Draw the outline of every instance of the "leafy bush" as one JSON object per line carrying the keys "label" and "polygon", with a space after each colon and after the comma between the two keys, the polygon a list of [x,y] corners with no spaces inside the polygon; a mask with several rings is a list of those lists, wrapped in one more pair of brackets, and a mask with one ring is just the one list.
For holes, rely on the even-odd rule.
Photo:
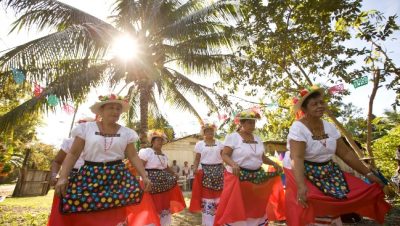
{"label": "leafy bush", "polygon": [[397,163],[394,159],[397,148],[400,144],[400,126],[398,126],[390,130],[388,134],[376,140],[373,145],[374,155],[377,159],[376,160],[377,167],[381,170],[384,175],[390,177],[396,172],[394,172],[397,167]]}

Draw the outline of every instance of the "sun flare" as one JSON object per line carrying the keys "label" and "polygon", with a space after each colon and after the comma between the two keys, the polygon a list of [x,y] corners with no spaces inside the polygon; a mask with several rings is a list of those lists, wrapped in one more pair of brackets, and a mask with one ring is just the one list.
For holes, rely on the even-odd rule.
{"label": "sun flare", "polygon": [[136,57],[137,56],[138,48],[137,42],[135,39],[128,35],[123,35],[125,36],[121,36],[114,40],[114,42],[112,48],[113,55],[116,56],[121,59],[127,61],[132,59]]}

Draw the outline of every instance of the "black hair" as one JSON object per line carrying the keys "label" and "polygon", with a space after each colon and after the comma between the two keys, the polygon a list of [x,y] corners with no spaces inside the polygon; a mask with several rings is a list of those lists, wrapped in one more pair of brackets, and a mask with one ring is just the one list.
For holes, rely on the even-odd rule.
{"label": "black hair", "polygon": [[307,97],[306,98],[301,105],[301,108],[307,109],[306,108],[310,100],[313,99],[317,98],[323,95],[318,91],[312,93]]}

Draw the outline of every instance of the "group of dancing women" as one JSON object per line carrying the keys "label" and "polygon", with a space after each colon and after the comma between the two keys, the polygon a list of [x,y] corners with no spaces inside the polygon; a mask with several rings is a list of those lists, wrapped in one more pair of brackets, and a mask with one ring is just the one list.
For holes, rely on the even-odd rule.
{"label": "group of dancing women", "polygon": [[[245,110],[237,114],[236,118],[238,123],[236,132],[227,135],[222,143],[215,138],[217,127],[211,123],[202,123],[201,128],[202,139],[194,147],[195,158],[194,162],[195,174],[189,208],[190,213],[202,213],[202,225],[207,226],[231,225],[236,226],[255,226],[268,225],[268,221],[285,221],[288,226],[318,225],[318,218],[325,217],[335,219],[346,213],[354,213],[373,219],[382,225],[385,215],[391,208],[384,198],[383,183],[357,157],[351,149],[344,143],[338,130],[330,123],[322,119],[326,106],[324,99],[324,90],[316,86],[303,89],[295,99],[293,108],[295,113],[302,112],[301,116],[291,125],[287,139],[287,151],[281,163],[273,161],[266,156],[263,141],[254,134],[256,121],[262,117],[255,109]],[[179,176],[171,169],[168,158],[162,149],[168,138],[161,130],[148,131],[148,146],[137,151],[135,144],[139,138],[136,132],[117,123],[122,113],[127,111],[129,107],[128,103],[123,97],[112,95],[102,96],[90,108],[99,120],[83,120],[72,130],[71,138],[65,141],[52,164],[52,182],[55,187],[55,193],[52,207],[47,226],[87,226],[102,225],[107,226],[180,225],[172,222],[172,215],[186,209],[185,199],[177,182]],[[332,158],[335,154],[349,166],[372,182],[368,184],[359,178],[342,171]],[[133,166],[134,171],[127,167],[126,160]]]}

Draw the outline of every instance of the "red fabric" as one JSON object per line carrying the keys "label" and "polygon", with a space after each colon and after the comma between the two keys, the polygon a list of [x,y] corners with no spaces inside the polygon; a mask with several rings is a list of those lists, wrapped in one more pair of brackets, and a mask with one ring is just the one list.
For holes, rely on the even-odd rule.
{"label": "red fabric", "polygon": [[376,220],[381,224],[384,222],[384,217],[391,207],[384,199],[384,193],[377,183],[370,185],[348,173],[344,172],[344,174],[350,190],[345,200],[341,200],[328,196],[324,194],[308,180],[305,180],[308,191],[307,195],[308,203],[308,208],[302,208],[297,202],[297,189],[296,184],[292,170],[286,169],[285,167],[286,181],[287,185],[286,190],[287,224],[293,226],[300,226],[312,223],[317,216],[339,216],[339,215],[353,212]]}
{"label": "red fabric", "polygon": [[195,176],[192,187],[192,195],[189,210],[191,212],[200,212],[201,210],[201,202],[202,198],[211,199],[215,199],[220,197],[222,192],[223,191],[217,191],[206,188],[202,186],[202,179],[204,175],[204,174],[203,170],[198,170]]}
{"label": "red fabric", "polygon": [[115,226],[119,223],[128,222],[126,225],[134,226],[139,225],[154,224],[159,225],[160,220],[156,212],[151,200],[149,196],[145,194],[140,204],[117,208],[110,209],[102,211],[86,213],[70,214],[62,214],[59,210],[60,202],[60,198],[54,195],[52,207],[47,226],[79,226],[83,225],[88,226],[95,226],[99,225],[110,226]]}
{"label": "red fabric", "polygon": [[162,210],[168,210],[172,213],[171,214],[179,212],[183,210],[186,206],[180,187],[176,184],[173,188],[165,192],[154,194],[150,194],[157,212],[157,213],[161,213]]}
{"label": "red fabric", "polygon": [[[224,187],[216,213],[214,225],[222,225],[226,223],[230,223],[240,221],[244,221],[249,218],[259,218],[263,217],[268,213],[273,214],[268,216],[269,220],[276,220],[284,214],[284,206],[278,203],[272,203],[267,207],[267,202],[272,202],[271,195],[279,194],[279,192],[273,192],[273,190],[283,190],[282,183],[280,177],[275,177],[261,184],[256,184],[246,181],[240,181],[239,178],[228,172],[224,172]],[[278,212],[278,217],[274,216],[274,212]],[[274,207],[279,209],[272,211]]]}

